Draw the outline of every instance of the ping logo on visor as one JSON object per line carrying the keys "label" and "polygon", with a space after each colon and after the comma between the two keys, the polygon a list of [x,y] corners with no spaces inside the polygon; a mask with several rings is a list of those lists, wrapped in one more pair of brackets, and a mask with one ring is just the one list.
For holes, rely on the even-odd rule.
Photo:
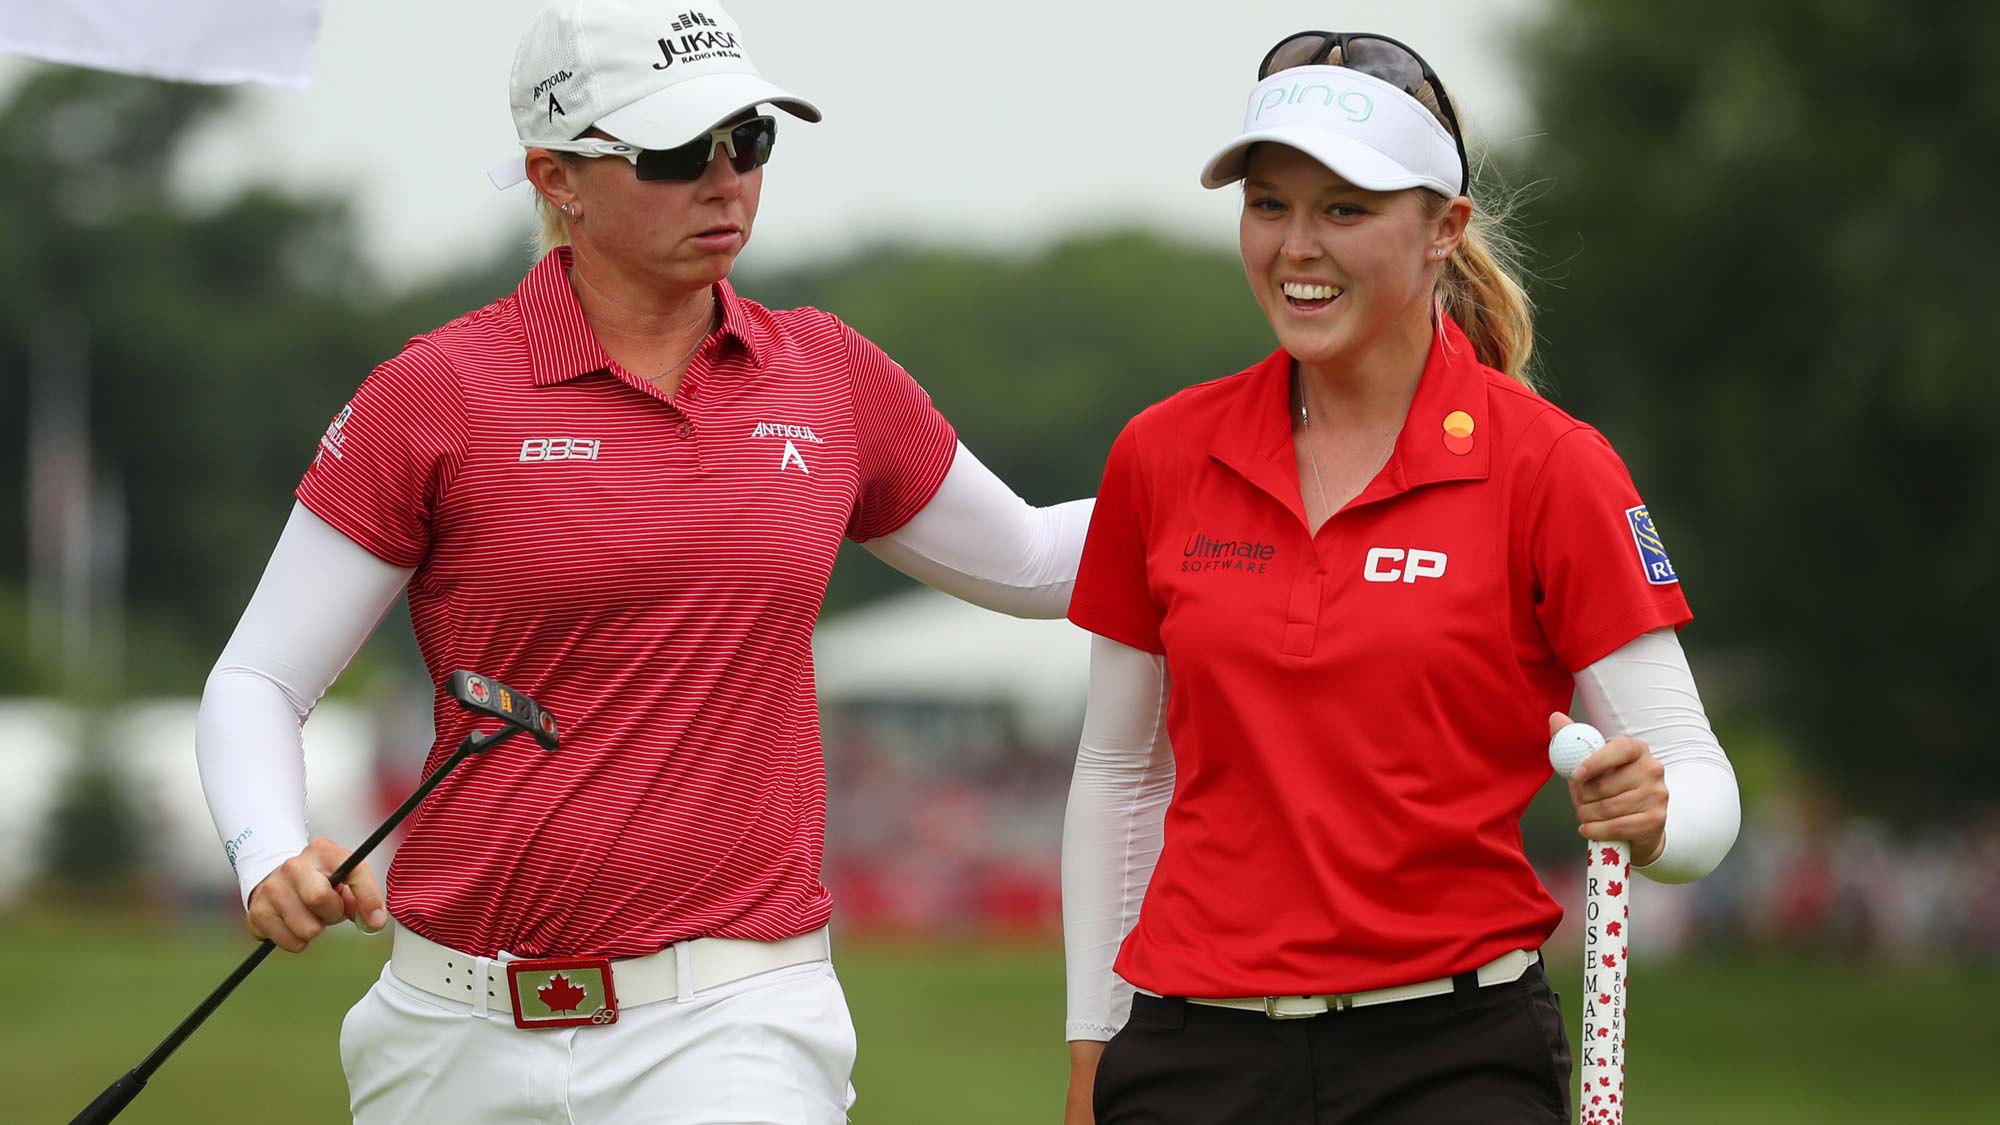
{"label": "ping logo on visor", "polygon": [[1676,584],[1678,578],[1646,506],[1642,504],[1625,510],[1646,580],[1653,585]]}
{"label": "ping logo on visor", "polygon": [[1260,82],[1251,92],[1239,135],[1210,159],[1201,176],[1204,187],[1217,188],[1244,178],[1250,148],[1268,141],[1300,150],[1357,187],[1383,192],[1424,186],[1450,198],[1460,194],[1464,177],[1454,134],[1415,97],[1371,74],[1339,66],[1305,66],[1283,70]]}
{"label": "ping logo on visor", "polygon": [[1351,122],[1365,122],[1374,114],[1374,100],[1368,92],[1351,84],[1346,88],[1339,88],[1324,82],[1292,81],[1264,84],[1254,102],[1250,117],[1253,122],[1262,122],[1273,110],[1300,103],[1302,99],[1317,99],[1321,107],[1337,107]]}

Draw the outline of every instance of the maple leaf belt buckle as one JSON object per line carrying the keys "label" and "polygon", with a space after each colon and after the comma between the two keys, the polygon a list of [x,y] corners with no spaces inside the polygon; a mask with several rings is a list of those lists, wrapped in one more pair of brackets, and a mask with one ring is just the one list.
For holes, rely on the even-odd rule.
{"label": "maple leaf belt buckle", "polygon": [[516,1026],[523,1029],[613,1025],[617,1020],[617,1006],[609,957],[518,960],[507,962],[508,982]]}

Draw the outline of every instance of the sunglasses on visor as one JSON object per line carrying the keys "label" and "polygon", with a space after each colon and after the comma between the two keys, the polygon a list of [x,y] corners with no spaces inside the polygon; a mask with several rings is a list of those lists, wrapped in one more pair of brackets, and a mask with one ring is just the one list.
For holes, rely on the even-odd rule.
{"label": "sunglasses on visor", "polygon": [[[1428,82],[1455,144],[1461,165],[1461,195],[1469,192],[1469,165],[1461,129],[1450,98],[1437,74],[1417,52],[1397,40],[1374,33],[1341,33],[1322,31],[1304,31],[1285,38],[1269,51],[1258,68],[1259,82],[1277,72],[1299,66],[1334,65],[1356,70],[1388,83],[1415,97],[1422,86]],[[1337,62],[1327,61],[1337,48],[1341,60]]]}
{"label": "sunglasses on visor", "polygon": [[534,146],[589,157],[620,156],[634,164],[637,179],[644,181],[694,181],[701,177],[719,149],[726,153],[733,170],[743,175],[769,162],[775,140],[776,122],[772,116],[759,116],[731,126],[714,129],[685,144],[667,149],[647,150],[615,140],[584,137],[571,142],[541,144]]}

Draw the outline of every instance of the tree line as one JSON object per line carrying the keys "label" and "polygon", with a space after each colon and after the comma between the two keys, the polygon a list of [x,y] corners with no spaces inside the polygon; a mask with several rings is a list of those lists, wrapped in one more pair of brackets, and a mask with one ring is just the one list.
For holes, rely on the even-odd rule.
{"label": "tree line", "polygon": [[[2000,540],[2000,461],[1989,433],[2000,399],[1982,338],[1986,265],[2000,246],[2000,221],[1983,201],[2000,125],[2000,80],[1978,52],[2000,36],[1994,8],[1951,3],[1912,20],[1885,2],[1655,5],[1558,0],[1520,38],[1540,135],[1481,179],[1474,196],[1529,184],[1519,219],[1532,259],[1541,367],[1555,401],[1607,432],[1638,478],[1699,616],[1686,638],[1704,685],[1732,730],[1861,803],[1911,822],[1991,808],[2000,766],[1980,740],[1999,649],[1988,586]],[[168,196],[165,171],[193,127],[227,103],[219,92],[52,68],[33,75],[0,110],[0,199],[16,222],[0,253],[0,527],[26,528],[31,372],[48,369],[52,339],[89,375],[90,438],[103,478],[119,481],[127,523],[124,684],[133,692],[194,693],[254,585],[318,435],[367,371],[411,336],[509,291],[524,265],[509,252],[393,298],[356,253],[355,223],[342,199],[256,190],[193,212]],[[837,312],[913,371],[978,455],[1028,498],[1045,503],[1093,492],[1109,441],[1130,414],[1182,386],[1247,367],[1273,345],[1232,255],[1129,229],[1076,237],[1019,258],[938,247],[882,246],[824,265],[740,279],[745,293],[776,308],[808,303]],[[58,688],[44,640],[30,634],[27,536],[0,536],[0,693]],[[852,550],[837,570],[828,608],[849,606],[903,582]],[[398,634],[364,652],[363,668],[414,671],[408,640]]]}

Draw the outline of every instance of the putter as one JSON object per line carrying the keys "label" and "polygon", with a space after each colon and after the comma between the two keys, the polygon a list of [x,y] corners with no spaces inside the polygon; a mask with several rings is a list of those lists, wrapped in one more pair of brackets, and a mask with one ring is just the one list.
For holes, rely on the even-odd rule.
{"label": "putter", "polygon": [[[394,828],[404,820],[438,784],[464,760],[525,731],[546,751],[554,752],[560,745],[556,717],[525,695],[490,678],[466,671],[453,672],[446,689],[461,707],[477,715],[500,719],[506,726],[489,733],[473,732],[328,878],[338,886]],[[142,1091],[147,1081],[272,951],[276,944],[267,938],[136,1067],[116,1080],[73,1119],[70,1125],[98,1125],[112,1120]]]}

